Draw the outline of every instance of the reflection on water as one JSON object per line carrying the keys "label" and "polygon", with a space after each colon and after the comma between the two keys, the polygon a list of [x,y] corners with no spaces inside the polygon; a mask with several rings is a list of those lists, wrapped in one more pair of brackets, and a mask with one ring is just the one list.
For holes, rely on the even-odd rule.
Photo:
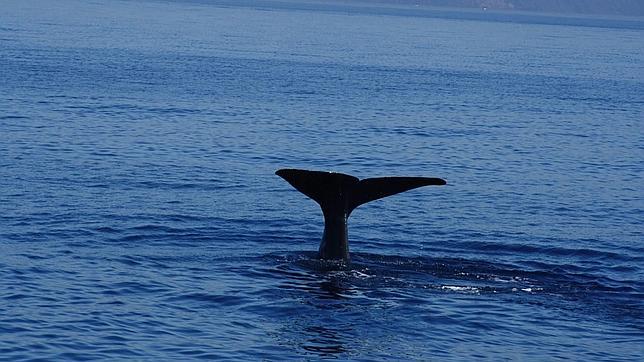
{"label": "reflection on water", "polygon": [[[326,326],[311,326],[305,328],[305,333],[309,335],[310,337],[302,347],[307,351],[313,352],[321,356],[331,355],[346,352],[347,350],[343,347],[342,340],[338,331],[333,328]],[[344,330],[343,333],[351,334],[351,329],[347,330]]]}
{"label": "reflection on water", "polygon": [[[322,357],[347,352],[345,338],[351,338],[354,332],[350,322],[342,321],[341,317],[320,319],[314,318],[300,320],[303,324],[301,348]],[[312,283],[308,290],[309,294],[306,303],[319,311],[319,313],[312,312],[312,316],[318,315],[320,316],[328,311],[332,313],[351,310],[354,306],[351,297],[353,293],[351,285],[346,283],[334,268],[339,265],[330,266],[324,262],[320,261],[324,268],[331,268],[322,276],[325,280]],[[339,268],[348,269],[345,264]]]}

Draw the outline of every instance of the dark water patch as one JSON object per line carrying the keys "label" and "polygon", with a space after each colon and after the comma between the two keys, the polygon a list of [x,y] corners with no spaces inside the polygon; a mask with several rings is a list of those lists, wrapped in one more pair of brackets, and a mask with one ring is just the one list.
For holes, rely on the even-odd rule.
{"label": "dark water patch", "polygon": [[50,258],[47,256],[38,255],[30,254],[19,254],[19,256],[22,256],[32,260],[46,260]]}
{"label": "dark water patch", "polygon": [[168,234],[179,234],[185,232],[185,229],[175,228],[163,225],[157,225],[148,224],[144,225],[140,225],[127,229],[136,232],[141,232],[143,233],[152,232]]}
{"label": "dark water patch", "polygon": [[122,231],[120,230],[112,227],[106,226],[101,226],[94,229],[97,233],[103,233],[112,234],[119,233]]}
{"label": "dark water patch", "polygon": [[5,120],[22,119],[29,119],[29,117],[24,116],[8,115],[6,116],[0,116],[0,120]]}
{"label": "dark water patch", "polygon": [[[496,242],[490,241],[460,241],[452,240],[449,245],[449,249],[454,250],[467,250],[473,253],[492,254],[505,253],[509,255],[521,256],[538,255],[550,255],[556,257],[562,257],[575,258],[579,260],[591,260],[605,262],[631,262],[638,261],[641,257],[611,251],[587,248],[571,248],[559,246],[549,246],[549,244],[558,244],[562,242],[561,240],[542,240],[530,243],[501,241]],[[483,239],[487,236],[479,233],[470,233],[473,239]]]}
{"label": "dark water patch", "polygon": [[120,282],[104,286],[104,293],[106,294],[119,296],[133,294],[137,294],[148,295],[163,292],[168,290],[167,286],[163,285],[158,282],[149,283],[133,282]]}
{"label": "dark water patch", "polygon": [[142,265],[141,261],[138,258],[130,256],[125,256],[114,260],[116,261],[123,264],[127,266],[132,266],[134,267]]}
{"label": "dark water patch", "polygon": [[[275,269],[252,273],[252,278],[267,278],[269,274],[278,273],[286,279],[279,287],[285,290],[306,292],[325,300],[359,300],[368,304],[387,305],[392,298],[410,299],[412,304],[427,297],[417,296],[421,291],[450,295],[465,295],[498,297],[505,295],[517,304],[529,300],[545,300],[539,305],[556,305],[569,311],[584,309],[601,318],[617,318],[636,319],[641,317],[641,311],[636,308],[641,293],[633,281],[619,281],[590,274],[571,273],[561,269],[547,270],[520,270],[513,266],[503,265],[480,261],[457,259],[413,258],[354,253],[351,264],[333,263],[318,260],[309,253],[289,256]],[[331,303],[330,308],[345,308],[346,303]],[[408,291],[400,294],[394,290]]]}
{"label": "dark water patch", "polygon": [[205,305],[214,308],[220,306],[224,307],[239,306],[247,303],[248,299],[243,297],[236,296],[230,295],[221,295],[201,293],[191,293],[186,295],[174,296],[166,299],[167,302],[177,302],[183,300],[202,303],[200,304]]}
{"label": "dark water patch", "polygon": [[193,180],[181,182],[144,181],[137,180],[139,181],[132,180],[124,181],[124,184],[137,188],[163,190],[176,191],[193,189],[207,191],[225,191],[233,189],[243,189],[243,186],[238,184],[231,184],[227,181],[215,180],[211,180],[201,183],[197,183]]}

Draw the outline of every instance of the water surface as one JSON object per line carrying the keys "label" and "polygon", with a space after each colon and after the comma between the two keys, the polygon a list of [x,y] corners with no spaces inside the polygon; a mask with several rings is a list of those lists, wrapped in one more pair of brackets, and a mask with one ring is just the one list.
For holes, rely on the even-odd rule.
{"label": "water surface", "polygon": [[[369,8],[260,2],[64,1],[6,1],[0,15],[0,257],[0,353],[6,360],[175,359],[292,360],[335,358],[346,360],[555,360],[638,360],[644,355],[642,215],[644,60],[643,28],[615,18],[603,23],[558,25],[541,20],[514,22],[468,13],[461,18],[426,9],[419,13],[387,7]],[[323,225],[319,207],[272,173],[282,167],[333,170],[365,177],[408,175],[443,177],[448,186],[424,188],[361,206],[350,221],[351,265],[321,263],[315,255]]]}

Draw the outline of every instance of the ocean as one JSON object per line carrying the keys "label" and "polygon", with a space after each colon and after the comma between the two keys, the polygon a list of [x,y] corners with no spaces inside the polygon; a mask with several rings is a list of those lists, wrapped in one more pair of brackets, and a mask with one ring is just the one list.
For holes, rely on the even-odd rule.
{"label": "ocean", "polygon": [[[175,360],[286,361],[290,360],[411,361],[489,360],[498,361],[631,361],[644,359],[644,279],[643,196],[644,20],[631,18],[569,17],[381,5],[284,1],[4,0],[0,14],[0,361]],[[316,253],[324,226],[320,207],[273,173],[280,168],[338,171],[359,177],[420,176],[444,178],[447,186],[421,188],[360,206],[349,221],[351,264],[319,261]]]}

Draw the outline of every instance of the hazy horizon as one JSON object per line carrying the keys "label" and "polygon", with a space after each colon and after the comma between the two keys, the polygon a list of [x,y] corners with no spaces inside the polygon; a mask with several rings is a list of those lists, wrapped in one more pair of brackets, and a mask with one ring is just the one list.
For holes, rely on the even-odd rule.
{"label": "hazy horizon", "polygon": [[481,0],[333,0],[339,2],[349,3],[349,2],[366,4],[370,3],[389,4],[420,5],[442,7],[467,8],[478,8],[490,10],[498,10],[539,12],[561,14],[615,15],[639,17],[644,17],[644,1],[634,0],[614,0],[610,1],[596,0]]}

